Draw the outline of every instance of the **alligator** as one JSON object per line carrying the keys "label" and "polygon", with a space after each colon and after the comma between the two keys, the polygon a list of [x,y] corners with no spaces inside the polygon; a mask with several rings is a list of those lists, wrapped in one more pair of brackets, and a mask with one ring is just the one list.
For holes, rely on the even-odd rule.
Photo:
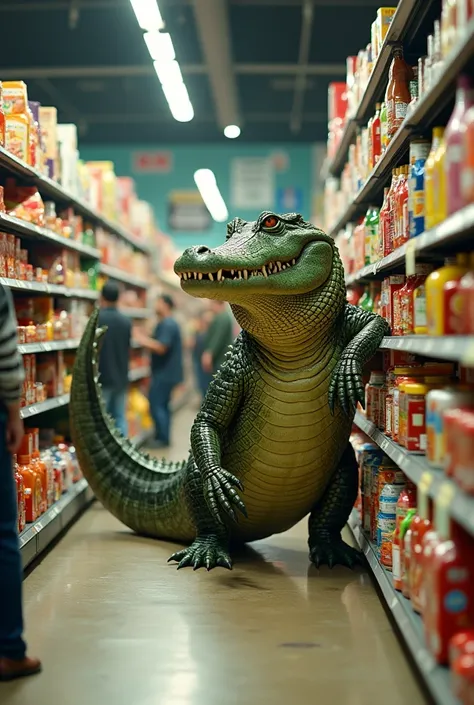
{"label": "alligator", "polygon": [[139,535],[172,541],[183,546],[169,558],[180,567],[232,568],[232,547],[285,531],[309,515],[309,558],[316,566],[341,564],[353,568],[360,560],[360,552],[344,542],[341,535],[357,496],[359,471],[349,438],[356,405],[364,402],[363,369],[390,330],[384,318],[347,303],[343,266],[334,240],[297,214],[278,215],[264,211],[254,223],[237,218],[228,224],[226,241],[214,248],[199,246],[186,249],[174,264],[183,290],[194,297],[228,301],[241,330],[212,381],[191,429],[189,458],[177,465],[141,453],[129,439],[123,438],[105,412],[101,396],[97,362],[103,330],[97,327],[98,311],[91,316],[76,354],[71,395],[71,432],[82,470],[97,498],[119,520]]}

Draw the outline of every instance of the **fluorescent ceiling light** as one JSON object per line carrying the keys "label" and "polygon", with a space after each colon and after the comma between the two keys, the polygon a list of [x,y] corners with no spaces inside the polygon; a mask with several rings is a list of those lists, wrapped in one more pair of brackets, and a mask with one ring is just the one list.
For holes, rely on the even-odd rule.
{"label": "fluorescent ceiling light", "polygon": [[209,169],[199,169],[194,174],[194,179],[203,200],[212,218],[217,222],[222,222],[228,219],[228,210],[217,185],[216,178],[213,172]]}
{"label": "fluorescent ceiling light", "polygon": [[149,31],[164,29],[164,23],[156,0],[130,0],[133,9],[137,19],[140,28]]}
{"label": "fluorescent ceiling light", "polygon": [[148,32],[143,35],[150,55],[153,60],[163,64],[172,62],[175,58],[175,52],[171,37],[169,33],[164,33],[156,31],[152,32]]}
{"label": "fluorescent ceiling light", "polygon": [[183,84],[183,79],[178,61],[174,60],[168,63],[163,63],[159,61],[154,61],[154,67],[161,84],[163,85]]}
{"label": "fluorescent ceiling light", "polygon": [[163,92],[168,103],[171,112],[174,118],[175,119],[180,122],[188,122],[192,120],[194,116],[194,111],[191,103],[184,83],[172,86],[168,84],[162,85]]}
{"label": "fluorescent ceiling light", "polygon": [[230,139],[234,139],[240,136],[241,132],[241,130],[239,126],[235,125],[229,125],[224,128],[224,136]]}

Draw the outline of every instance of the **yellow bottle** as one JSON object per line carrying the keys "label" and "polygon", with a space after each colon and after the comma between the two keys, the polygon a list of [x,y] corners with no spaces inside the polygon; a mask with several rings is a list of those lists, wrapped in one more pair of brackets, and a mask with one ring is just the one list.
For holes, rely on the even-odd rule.
{"label": "yellow bottle", "polygon": [[425,229],[428,230],[435,226],[436,222],[436,210],[434,194],[434,177],[435,156],[444,134],[444,127],[433,127],[432,144],[431,149],[425,164],[424,180],[425,198]]}
{"label": "yellow bottle", "polygon": [[434,226],[442,222],[447,218],[447,207],[446,168],[445,160],[446,152],[446,142],[443,136],[440,140],[439,145],[434,155],[433,176],[433,187],[434,207],[435,221]]}
{"label": "yellow bottle", "polygon": [[444,303],[444,295],[443,288],[445,283],[452,280],[460,279],[469,271],[469,259],[467,253],[461,253],[453,257],[447,258],[443,267],[431,273],[427,278],[425,283],[426,295],[426,304],[427,330],[428,334],[433,336],[442,335],[445,328],[445,319],[446,315]]}

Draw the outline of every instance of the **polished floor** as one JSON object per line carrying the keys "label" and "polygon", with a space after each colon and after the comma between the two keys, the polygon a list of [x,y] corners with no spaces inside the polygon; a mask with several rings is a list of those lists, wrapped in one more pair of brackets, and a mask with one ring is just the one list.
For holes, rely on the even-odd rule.
{"label": "polished floor", "polygon": [[[368,575],[340,568],[316,571],[308,565],[304,523],[285,534],[254,545],[237,558],[234,571],[179,571],[166,561],[174,545],[135,537],[96,503],[25,581],[25,599],[30,651],[44,660],[44,673],[37,677],[0,686],[0,705],[109,705],[298,705],[419,705],[428,702],[420,691]],[[193,410],[183,410],[173,424],[176,443],[170,454],[175,458],[188,448],[187,437]]]}

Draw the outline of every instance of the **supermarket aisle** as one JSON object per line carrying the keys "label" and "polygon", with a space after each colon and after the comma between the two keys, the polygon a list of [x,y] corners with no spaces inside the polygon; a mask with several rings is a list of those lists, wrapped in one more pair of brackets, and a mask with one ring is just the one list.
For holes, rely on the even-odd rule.
{"label": "supermarket aisle", "polygon": [[[248,549],[237,561],[234,571],[180,572],[166,562],[173,545],[134,537],[101,507],[95,504],[26,581],[25,588],[30,650],[43,658],[45,671],[40,677],[0,687],[1,705],[49,705],[52,697],[69,705],[96,705],[113,702],[117,705],[229,705],[258,702],[285,705],[292,700],[300,705],[366,705],[382,698],[385,705],[421,705],[424,701],[368,576],[341,569],[316,571],[308,566],[305,525]],[[183,440],[169,452],[175,458],[187,448],[187,435],[193,410],[184,410],[176,419],[175,436]]]}

